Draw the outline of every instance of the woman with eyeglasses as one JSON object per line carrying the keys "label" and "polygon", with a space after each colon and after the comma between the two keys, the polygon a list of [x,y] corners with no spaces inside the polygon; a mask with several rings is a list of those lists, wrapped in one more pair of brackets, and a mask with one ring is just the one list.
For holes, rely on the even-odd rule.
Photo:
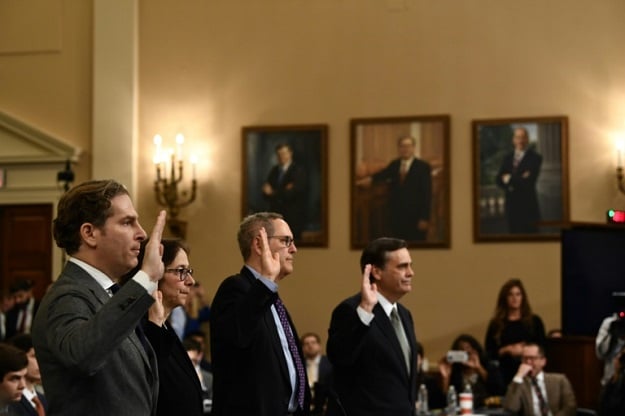
{"label": "woman with eyeglasses", "polygon": [[[191,289],[195,282],[192,275],[194,271],[190,268],[188,256],[189,250],[181,240],[162,239],[163,252],[164,274],[158,285],[158,289],[154,294],[155,301],[142,325],[145,336],[149,341],[157,356],[159,379],[159,391],[156,416],[161,416],[178,414],[188,416],[198,416],[203,415],[203,394],[200,380],[186,350],[167,320],[173,309],[179,306],[184,306],[188,299]],[[144,242],[139,258],[139,269],[142,263]]]}

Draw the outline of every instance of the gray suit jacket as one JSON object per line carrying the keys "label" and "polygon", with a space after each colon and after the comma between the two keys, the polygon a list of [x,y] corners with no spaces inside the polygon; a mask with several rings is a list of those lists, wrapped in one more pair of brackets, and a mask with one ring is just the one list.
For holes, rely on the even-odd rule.
{"label": "gray suit jacket", "polygon": [[48,403],[48,416],[58,415],[147,416],[155,413],[158,390],[158,374],[154,353],[148,343],[150,354],[146,353],[135,331],[140,320],[154,301],[144,288],[131,279],[112,297],[82,268],[71,262],[66,265],[59,278],[44,297],[35,318],[32,334]]}
{"label": "gray suit jacket", "polygon": [[[553,416],[574,416],[576,413],[576,400],[570,383],[565,375],[556,373],[544,373],[544,377],[548,406]],[[532,387],[530,380],[525,376],[522,384],[511,382],[509,386],[503,402],[504,409],[514,414],[526,416],[534,416],[533,410]]]}

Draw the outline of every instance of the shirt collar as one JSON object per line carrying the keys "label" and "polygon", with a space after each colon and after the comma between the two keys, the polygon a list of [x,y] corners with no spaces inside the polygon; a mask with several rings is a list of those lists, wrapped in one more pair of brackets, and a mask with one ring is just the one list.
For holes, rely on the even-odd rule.
{"label": "shirt collar", "polygon": [[70,257],[69,261],[77,265],[86,271],[104,290],[108,290],[114,283],[106,274],[94,267],[90,265],[85,262],[74,257]]}
{"label": "shirt collar", "polygon": [[377,292],[378,301],[380,305],[383,309],[386,314],[389,318],[392,311],[392,309],[397,305],[394,303],[392,303],[388,300],[379,292]]}
{"label": "shirt collar", "polygon": [[33,397],[34,397],[37,395],[35,391],[33,390],[31,390],[27,387],[25,387],[22,392],[22,393],[27,400],[28,398],[28,401],[32,401]]}

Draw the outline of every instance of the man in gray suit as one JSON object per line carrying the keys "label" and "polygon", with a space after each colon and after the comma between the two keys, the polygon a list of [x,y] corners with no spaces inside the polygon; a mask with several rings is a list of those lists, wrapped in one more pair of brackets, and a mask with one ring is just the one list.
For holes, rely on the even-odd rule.
{"label": "man in gray suit", "polygon": [[33,325],[33,341],[41,370],[43,384],[49,404],[48,415],[148,416],[155,413],[158,390],[158,373],[153,349],[137,329],[140,320],[154,302],[153,294],[164,271],[160,250],[161,236],[165,221],[165,212],[160,212],[146,249],[142,268],[121,289],[117,285],[118,280],[138,264],[137,257],[146,234],[138,221],[138,215],[124,186],[112,180],[84,182],[63,195],[58,205],[58,214],[52,226],[55,242],[71,256],[60,276],[42,300]]}
{"label": "man in gray suit", "polygon": [[522,350],[522,361],[516,374],[509,386],[502,405],[506,411],[523,416],[545,416],[549,415],[560,416],[574,416],[576,412],[576,401],[570,382],[564,374],[542,372],[547,361],[542,346],[532,343],[527,343]]}

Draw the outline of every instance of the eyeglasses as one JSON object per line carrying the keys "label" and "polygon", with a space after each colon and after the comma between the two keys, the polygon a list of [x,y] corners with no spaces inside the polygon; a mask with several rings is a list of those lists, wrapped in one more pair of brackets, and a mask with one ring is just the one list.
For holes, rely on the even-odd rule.
{"label": "eyeglasses", "polygon": [[193,270],[194,269],[190,268],[178,267],[180,268],[173,268],[165,269],[166,272],[176,273],[181,281],[185,281],[188,277],[193,275]]}
{"label": "eyeglasses", "polygon": [[288,248],[289,247],[294,243],[294,239],[290,236],[271,236],[267,238],[273,238],[278,239],[284,246]]}

